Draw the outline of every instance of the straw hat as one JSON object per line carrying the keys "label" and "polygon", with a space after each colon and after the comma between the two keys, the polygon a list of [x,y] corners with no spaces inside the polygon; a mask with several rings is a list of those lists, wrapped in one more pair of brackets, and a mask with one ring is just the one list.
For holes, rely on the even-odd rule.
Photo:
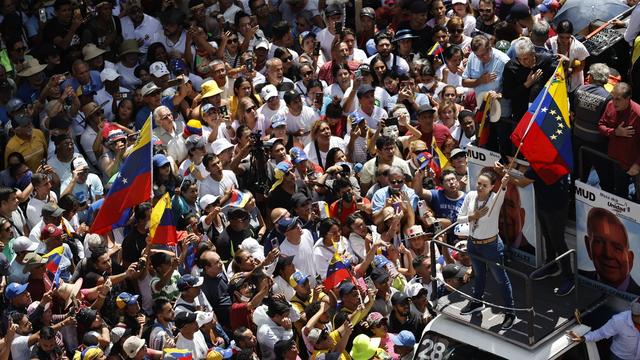
{"label": "straw hat", "polygon": [[134,39],[127,39],[129,40],[124,40],[121,44],[119,49],[120,55],[124,55],[130,53],[139,53],[139,47],[137,41]]}
{"label": "straw hat", "polygon": [[201,86],[201,90],[202,98],[206,98],[214,96],[222,93],[224,91],[219,88],[219,87],[216,81],[215,80],[211,80],[204,82]]}
{"label": "straw hat", "polygon": [[37,59],[33,58],[32,58],[25,61],[25,66],[22,71],[18,73],[18,76],[23,77],[29,77],[33,75],[37,74],[43,71],[46,67],[46,65],[43,65],[39,63]]}
{"label": "straw hat", "polygon": [[84,61],[88,61],[106,53],[108,51],[98,48],[95,44],[89,43],[82,48],[82,53]]}
{"label": "straw hat", "polygon": [[67,283],[61,282],[61,283],[57,291],[57,295],[66,302],[64,308],[67,308],[71,304],[73,297],[72,295],[77,296],[81,288],[83,282],[83,278],[79,278],[75,283]]}
{"label": "straw hat", "polygon": [[[494,99],[491,104],[490,115],[490,122],[495,123],[500,119],[501,115],[501,107],[499,101],[496,99]],[[477,94],[476,95],[476,100],[478,111],[482,111],[481,107],[483,102],[487,96],[488,92],[482,92]]]}

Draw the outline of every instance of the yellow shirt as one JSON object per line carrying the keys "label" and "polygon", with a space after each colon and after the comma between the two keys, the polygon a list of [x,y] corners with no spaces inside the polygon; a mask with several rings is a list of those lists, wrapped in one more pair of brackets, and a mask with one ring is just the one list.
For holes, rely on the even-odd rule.
{"label": "yellow shirt", "polygon": [[18,152],[23,155],[27,166],[34,172],[37,170],[40,165],[41,160],[46,157],[48,144],[42,131],[33,128],[32,133],[32,138],[29,140],[24,140],[16,136],[11,137],[6,146],[4,159],[6,165],[9,155],[13,152]]}
{"label": "yellow shirt", "polygon": [[[340,333],[336,330],[329,332],[329,335],[332,339],[335,345],[339,342],[341,338]],[[325,353],[330,352],[331,349],[327,350],[327,349],[323,350],[314,350],[312,353],[311,360],[316,360],[319,355]],[[349,354],[345,351],[343,351],[340,356],[340,360],[351,360],[351,358]]]}

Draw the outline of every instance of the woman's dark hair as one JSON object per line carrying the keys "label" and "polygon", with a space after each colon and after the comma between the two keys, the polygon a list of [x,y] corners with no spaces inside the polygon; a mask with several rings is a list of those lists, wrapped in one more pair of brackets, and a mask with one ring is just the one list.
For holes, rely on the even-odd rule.
{"label": "woman's dark hair", "polygon": [[514,40],[519,36],[514,24],[506,21],[500,21],[495,25],[494,30],[494,36],[496,42],[500,40],[505,40],[510,42]]}
{"label": "woman's dark hair", "polygon": [[324,238],[327,234],[329,231],[334,225],[340,227],[340,223],[335,219],[333,218],[326,218],[322,220],[321,221],[318,228],[319,238]]}
{"label": "woman's dark hair", "polygon": [[497,173],[492,169],[491,169],[486,168],[482,170],[478,177],[483,176],[487,177],[490,181],[491,185],[495,184],[498,179]]}
{"label": "woman's dark hair", "polygon": [[377,73],[374,69],[375,65],[377,62],[381,62],[384,64],[386,71],[384,72],[388,71],[388,68],[385,61],[378,55],[377,55],[371,60],[370,64],[371,74],[373,78],[373,85],[376,86],[381,86],[382,82],[383,82],[383,78],[378,78]]}
{"label": "woman's dark hair", "polygon": [[155,58],[155,53],[158,48],[162,48],[166,51],[165,45],[160,42],[156,42],[149,45],[149,46],[147,50],[147,64],[152,64],[157,61],[158,61],[156,57]]}
{"label": "woman's dark hair", "polygon": [[236,27],[237,29],[239,26],[239,21],[244,17],[249,17],[251,16],[243,11],[237,11],[234,17],[234,24]]}
{"label": "woman's dark hair", "polygon": [[171,263],[172,260],[170,256],[166,253],[161,252],[159,253],[153,253],[150,257],[150,261],[153,268],[155,269],[159,266]]}
{"label": "woman's dark hair", "polygon": [[360,212],[355,212],[348,216],[345,222],[345,225],[350,228],[358,219],[360,219],[364,221],[364,218]]}
{"label": "woman's dark hair", "polygon": [[323,86],[321,82],[319,80],[315,79],[314,79],[312,80],[311,80],[307,88],[307,91],[312,88],[317,87],[323,90]]}
{"label": "woman's dark hair", "polygon": [[444,56],[446,60],[448,60],[452,58],[457,54],[463,55],[463,53],[459,46],[455,45],[454,45],[447,47],[444,51]]}
{"label": "woman's dark hair", "polygon": [[327,169],[336,164],[335,158],[336,154],[340,151],[342,151],[342,149],[336,147],[332,147],[327,153],[325,167]]}
{"label": "woman's dark hair", "polygon": [[[135,119],[135,114],[137,113],[137,109],[136,108],[135,103],[132,98],[127,98],[123,99],[118,103],[117,108],[118,110],[122,107],[128,102],[131,103],[132,110],[131,113],[131,117],[129,120],[130,122]],[[124,119],[120,119],[119,111],[115,111],[117,112],[114,114],[116,123],[120,121],[118,120],[122,120]]]}
{"label": "woman's dark hair", "polygon": [[58,204],[59,207],[67,211],[69,211],[77,208],[80,204],[78,200],[75,195],[71,194],[66,194],[59,199]]}
{"label": "woman's dark hair", "polygon": [[558,23],[558,24],[556,28],[556,33],[559,34],[568,34],[572,35],[574,30],[573,25],[570,20],[563,20]]}
{"label": "woman's dark hair", "polygon": [[[138,78],[140,78],[140,72],[143,71],[147,71],[145,72],[149,73],[149,64],[144,63],[139,65],[134,69],[134,76]],[[155,43],[151,45],[158,44],[163,45],[160,43]]]}
{"label": "woman's dark hair", "polygon": [[352,73],[350,68],[349,67],[346,63],[334,62],[332,62],[332,75],[334,80],[334,84],[336,81],[338,72],[343,69],[348,71],[350,75]]}
{"label": "woman's dark hair", "polygon": [[327,118],[337,119],[338,118],[342,118],[343,112],[343,107],[338,103],[337,103],[332,102],[327,105],[326,109],[325,114]]}
{"label": "woman's dark hair", "polygon": [[134,214],[134,220],[137,222],[141,221],[146,219],[146,215],[148,211],[152,209],[152,206],[150,202],[143,202],[135,207]]}
{"label": "woman's dark hair", "polygon": [[290,54],[290,51],[286,48],[281,47],[277,47],[274,52],[274,57],[279,58],[280,58],[284,55]]}

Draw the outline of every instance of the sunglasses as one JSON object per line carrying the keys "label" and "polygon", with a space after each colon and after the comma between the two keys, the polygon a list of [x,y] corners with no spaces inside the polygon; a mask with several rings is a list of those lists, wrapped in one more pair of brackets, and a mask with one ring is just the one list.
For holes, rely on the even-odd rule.
{"label": "sunglasses", "polygon": [[15,48],[14,51],[18,52],[22,52],[26,50],[26,47],[17,47],[19,48]]}
{"label": "sunglasses", "polygon": [[401,184],[405,183],[404,182],[403,180],[390,180],[389,183],[392,184],[396,185]]}
{"label": "sunglasses", "polygon": [[375,175],[378,176],[387,176],[389,175],[389,171],[387,170],[386,170],[382,172],[379,172]]}
{"label": "sunglasses", "polygon": [[451,32],[456,33],[463,33],[464,29],[460,28],[456,28],[458,29],[453,29],[453,31]]}
{"label": "sunglasses", "polygon": [[238,41],[238,39],[236,38],[232,38],[228,39],[228,42],[233,43],[239,42]]}
{"label": "sunglasses", "polygon": [[291,56],[283,58],[280,60],[283,62],[289,62],[293,60],[293,57]]}
{"label": "sunglasses", "polygon": [[257,109],[255,108],[257,107],[254,106],[247,108],[245,111],[248,113],[253,111]]}
{"label": "sunglasses", "polygon": [[302,74],[303,77],[310,76],[313,74],[313,71],[309,71]]}
{"label": "sunglasses", "polygon": [[418,155],[424,152],[426,152],[426,149],[422,149],[424,150],[415,150],[413,153],[416,155]]}

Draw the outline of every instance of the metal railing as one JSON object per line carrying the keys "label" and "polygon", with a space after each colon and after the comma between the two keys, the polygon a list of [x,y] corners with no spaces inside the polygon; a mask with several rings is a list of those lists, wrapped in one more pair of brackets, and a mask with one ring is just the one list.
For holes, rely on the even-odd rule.
{"label": "metal railing", "polygon": [[[459,249],[454,246],[434,239],[439,237],[459,223],[457,221],[434,235],[430,243],[431,273],[431,280],[432,291],[430,300],[437,305],[438,295],[438,280],[436,276],[436,253],[435,249],[436,245],[441,246],[443,251],[454,250],[458,252],[466,253],[473,258],[491,266],[495,266],[515,275],[525,283],[525,308],[511,308],[491,303],[474,297],[456,289],[451,289],[468,299],[480,302],[489,306],[508,310],[516,312],[526,312],[528,322],[527,327],[527,333],[528,345],[531,346],[536,343],[534,334],[535,318],[535,310],[533,302],[533,276],[537,274],[555,263],[560,266],[560,261],[567,256],[571,257],[570,261],[574,278],[575,290],[574,288],[575,304],[578,304],[579,297],[577,284],[576,257],[576,250],[572,249],[560,255],[550,262],[545,264],[531,273],[531,275],[506,266],[504,264],[495,262],[474,254],[469,254],[467,250],[463,250]],[[567,321],[555,327],[557,328],[562,327],[567,323],[573,321],[570,316]]]}

